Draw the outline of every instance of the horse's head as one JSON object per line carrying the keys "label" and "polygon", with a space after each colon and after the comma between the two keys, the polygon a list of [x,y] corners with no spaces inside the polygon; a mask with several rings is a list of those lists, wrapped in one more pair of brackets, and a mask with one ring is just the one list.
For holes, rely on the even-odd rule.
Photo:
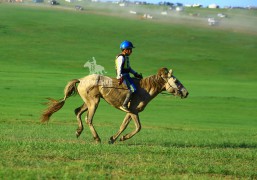
{"label": "horse's head", "polygon": [[174,76],[173,77],[173,73],[172,69],[168,70],[167,68],[163,68],[159,70],[158,75],[159,75],[164,79],[166,83],[165,84],[165,90],[170,93],[174,95],[174,96],[178,96],[182,98],[186,98],[187,97],[189,93],[188,92],[181,82]]}

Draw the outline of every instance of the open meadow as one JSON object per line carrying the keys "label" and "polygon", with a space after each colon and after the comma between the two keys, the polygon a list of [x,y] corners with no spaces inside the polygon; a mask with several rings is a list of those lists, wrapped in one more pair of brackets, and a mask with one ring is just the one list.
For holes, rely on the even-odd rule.
{"label": "open meadow", "polygon": [[[148,20],[124,13],[128,9],[112,12],[108,9],[96,9],[93,5],[83,11],[76,11],[69,6],[57,7],[29,3],[19,4],[0,3],[0,89],[0,179],[257,179],[257,35],[257,10],[226,10],[188,9],[189,13],[215,14],[220,12],[228,14],[228,18],[219,26],[209,26],[200,17],[193,24],[194,18],[173,16]],[[181,99],[165,94],[158,95],[140,115],[142,130],[131,139],[110,145],[108,143],[109,138],[117,132],[125,114],[115,109],[102,100],[95,115],[94,124],[102,140],[101,144],[95,143],[87,125],[78,140],[75,135],[77,124],[74,109],[81,105],[82,101],[79,96],[70,97],[63,108],[53,116],[48,124],[40,124],[40,117],[45,107],[46,97],[58,99],[63,97],[63,89],[68,81],[88,75],[90,70],[83,67],[84,63],[95,57],[97,63],[105,68],[107,76],[115,77],[114,60],[119,51],[119,44],[126,39],[132,41],[136,47],[131,56],[131,65],[137,71],[142,73],[144,77],[155,74],[160,67],[172,68],[175,75],[189,91],[189,98]],[[132,122],[124,133],[131,131],[135,128]]]}

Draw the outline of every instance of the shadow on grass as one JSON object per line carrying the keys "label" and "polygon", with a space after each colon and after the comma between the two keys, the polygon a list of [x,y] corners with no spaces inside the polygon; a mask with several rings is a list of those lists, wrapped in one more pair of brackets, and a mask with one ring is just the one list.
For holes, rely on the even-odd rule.
{"label": "shadow on grass", "polygon": [[173,143],[169,142],[166,142],[158,144],[150,143],[128,143],[125,145],[132,146],[158,146],[158,145],[162,147],[169,147],[186,148],[235,148],[236,150],[236,148],[251,149],[249,148],[253,149],[257,148],[257,144],[238,143],[228,143],[226,142],[218,144],[212,143],[214,144],[201,144],[179,143],[175,142]]}

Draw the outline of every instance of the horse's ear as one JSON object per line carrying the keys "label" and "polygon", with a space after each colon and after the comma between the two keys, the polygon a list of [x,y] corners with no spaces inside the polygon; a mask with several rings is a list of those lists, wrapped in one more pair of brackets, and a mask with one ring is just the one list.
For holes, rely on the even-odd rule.
{"label": "horse's ear", "polygon": [[172,77],[173,71],[171,68],[168,73],[168,77]]}
{"label": "horse's ear", "polygon": [[166,68],[163,68],[159,69],[159,70],[157,74],[158,75],[164,78],[168,78],[167,77],[169,73],[169,70]]}

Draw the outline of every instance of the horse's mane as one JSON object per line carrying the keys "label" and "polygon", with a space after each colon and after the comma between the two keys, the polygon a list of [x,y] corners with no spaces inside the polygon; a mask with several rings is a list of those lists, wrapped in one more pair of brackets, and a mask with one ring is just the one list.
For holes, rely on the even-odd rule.
{"label": "horse's mane", "polygon": [[152,90],[151,89],[155,91],[158,90],[156,91],[161,91],[163,87],[164,82],[165,82],[161,76],[157,75],[153,75],[148,77],[147,77],[141,80],[140,83],[140,87],[141,87],[147,90],[148,91]]}

